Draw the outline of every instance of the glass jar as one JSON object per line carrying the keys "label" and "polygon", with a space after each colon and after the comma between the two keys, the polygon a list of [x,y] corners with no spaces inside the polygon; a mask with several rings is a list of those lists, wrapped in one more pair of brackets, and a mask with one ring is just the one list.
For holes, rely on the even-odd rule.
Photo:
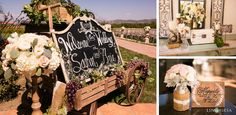
{"label": "glass jar", "polygon": [[189,109],[190,105],[190,92],[187,87],[188,86],[177,85],[174,91],[173,96],[173,105],[175,110],[178,111],[185,111]]}

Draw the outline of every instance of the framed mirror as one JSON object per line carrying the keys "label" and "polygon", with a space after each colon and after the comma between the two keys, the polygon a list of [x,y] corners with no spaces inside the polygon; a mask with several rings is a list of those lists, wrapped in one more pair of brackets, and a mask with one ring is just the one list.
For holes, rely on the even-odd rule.
{"label": "framed mirror", "polygon": [[192,29],[201,29],[205,28],[205,24],[206,12],[206,0],[179,0],[179,14],[178,18],[181,18],[181,21],[187,25]]}

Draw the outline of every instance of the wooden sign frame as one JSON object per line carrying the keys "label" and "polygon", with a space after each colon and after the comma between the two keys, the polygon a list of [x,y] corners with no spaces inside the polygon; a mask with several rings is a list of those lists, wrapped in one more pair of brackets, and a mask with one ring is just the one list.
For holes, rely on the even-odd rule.
{"label": "wooden sign frame", "polygon": [[225,86],[224,82],[207,82],[203,81],[205,82],[200,82],[198,85],[193,88],[192,89],[192,108],[208,108],[223,107],[225,106],[224,101],[225,103]]}
{"label": "wooden sign frame", "polygon": [[[114,38],[115,46],[117,48],[118,52],[119,63],[122,64],[123,64],[123,59],[122,59],[119,47],[117,44],[116,39],[113,32],[110,32],[112,31],[107,30],[100,25],[97,21],[91,18],[89,18],[85,16],[81,17],[78,17],[72,20],[72,21],[66,29],[62,31],[55,31],[53,28],[51,32],[52,34],[53,40],[57,47],[58,49],[59,47],[56,35],[59,34],[63,34],[69,31],[72,26],[74,25],[77,20],[81,20],[86,22],[88,21],[92,21],[94,22],[106,32],[111,33],[113,38]],[[65,80],[68,83],[70,80],[68,72],[68,68],[65,67],[65,60],[64,62],[63,57],[62,53],[60,54],[61,58],[60,63],[61,61],[61,66]],[[77,39],[79,38],[74,38]]]}
{"label": "wooden sign frame", "polygon": [[228,25],[222,25],[221,28],[222,33],[232,33],[232,28],[233,28],[232,24]]}

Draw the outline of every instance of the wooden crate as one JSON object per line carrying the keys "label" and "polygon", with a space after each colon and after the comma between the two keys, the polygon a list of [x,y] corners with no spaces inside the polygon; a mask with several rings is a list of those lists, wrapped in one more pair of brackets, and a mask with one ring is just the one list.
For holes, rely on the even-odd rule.
{"label": "wooden crate", "polygon": [[84,107],[89,104],[90,104],[95,101],[113,91],[120,87],[120,86],[116,79],[118,77],[115,75],[111,76],[113,77],[108,77],[103,80],[100,81],[91,85],[85,87],[81,89],[76,92],[76,101],[74,105],[75,109],[78,110],[82,109]]}

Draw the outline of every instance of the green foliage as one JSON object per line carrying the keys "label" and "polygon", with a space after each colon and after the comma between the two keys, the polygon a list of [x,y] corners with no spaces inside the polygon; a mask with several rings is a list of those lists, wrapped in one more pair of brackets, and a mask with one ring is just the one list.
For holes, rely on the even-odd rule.
{"label": "green foliage", "polygon": [[36,74],[34,75],[39,76],[43,75],[42,74],[42,69],[40,68],[38,68]]}
{"label": "green foliage", "polygon": [[32,47],[34,48],[37,44],[38,43],[38,39],[35,38],[32,43]]}
{"label": "green foliage", "polygon": [[17,49],[12,49],[10,52],[10,56],[12,59],[16,59],[20,54],[19,50]]}
{"label": "green foliage", "polygon": [[[39,24],[43,21],[49,22],[48,21],[48,16],[43,14],[43,12],[39,11],[37,8],[39,4],[46,5],[50,5],[58,3],[61,3],[63,7],[65,7],[70,15],[74,18],[80,15],[82,15],[86,14],[86,16],[88,16],[93,13],[86,10],[82,11],[81,10],[80,6],[70,1],[62,0],[32,0],[30,4],[25,5],[23,10],[21,11],[25,13],[31,19],[31,23],[40,25]],[[58,24],[62,23],[61,22],[61,21],[58,14],[54,14],[52,17],[53,19],[53,23]]]}
{"label": "green foliage", "polygon": [[103,71],[93,70],[90,75],[92,78],[94,82],[100,81],[101,80],[105,78],[105,77],[102,72]]}
{"label": "green foliage", "polygon": [[30,4],[25,5],[22,11],[22,12],[26,13],[27,16],[31,19],[31,23],[36,24],[40,24],[42,20],[43,21],[46,21],[46,16],[41,12],[36,9],[37,7],[37,3],[35,2],[40,0],[32,0],[32,3]]}
{"label": "green foliage", "polygon": [[[16,85],[15,82],[18,78],[18,76],[16,76],[14,69],[16,68],[14,63],[10,63],[11,68],[9,68],[4,72],[2,67],[2,63],[0,60],[0,103],[4,101],[7,101],[11,99],[16,97],[18,94],[19,89],[20,91],[20,85]],[[3,44],[2,48],[0,48],[0,53],[2,50],[3,47],[4,49],[5,45],[4,45]],[[7,40],[4,40],[0,42],[4,42]],[[1,57],[1,53],[0,55]]]}
{"label": "green foliage", "polygon": [[[11,34],[15,32],[17,32],[19,34],[23,34],[25,30],[24,27],[25,26],[14,27],[16,26],[11,26],[11,23],[10,25],[9,23],[7,28],[4,28],[4,30],[1,30],[3,28],[0,28],[0,31],[1,34],[3,38],[4,39],[8,38],[10,35]],[[1,32],[2,31],[2,34]]]}
{"label": "green foliage", "polygon": [[11,99],[16,97],[18,94],[19,89],[20,91],[20,87],[19,85],[15,85],[15,84],[5,80],[1,78],[0,79],[0,102],[7,101]]}
{"label": "green foliage", "polygon": [[7,101],[11,99],[16,97],[18,94],[19,89],[20,91],[20,86],[15,84],[15,82],[18,78],[11,69],[8,69],[4,74],[4,70],[3,72],[2,67],[0,63],[0,102]]}
{"label": "green foliage", "polygon": [[217,47],[223,47],[224,46],[224,42],[222,36],[221,36],[217,34],[218,35],[215,35],[214,43],[215,43]]}
{"label": "green foliage", "polygon": [[12,76],[12,70],[10,68],[6,70],[4,74],[4,76],[5,80],[9,80]]}

